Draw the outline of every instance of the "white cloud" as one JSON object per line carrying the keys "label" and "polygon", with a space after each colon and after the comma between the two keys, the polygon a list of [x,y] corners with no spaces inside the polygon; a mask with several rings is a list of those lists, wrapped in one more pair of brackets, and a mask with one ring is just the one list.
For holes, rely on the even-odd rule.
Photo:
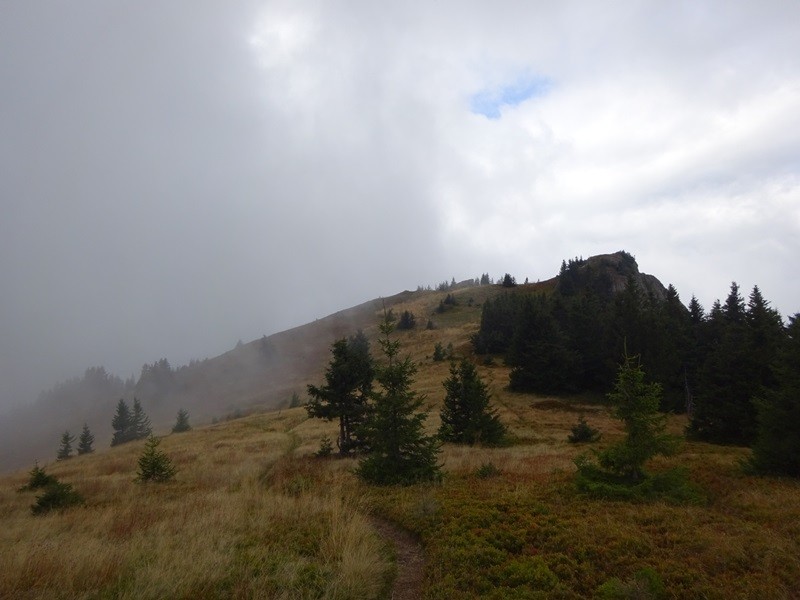
{"label": "white cloud", "polygon": [[[36,361],[36,372],[55,371],[67,355],[80,369],[107,355],[110,369],[125,371],[166,354],[174,364],[223,350],[238,339],[293,325],[375,296],[446,278],[508,273],[535,279],[555,275],[562,258],[625,249],[637,255],[641,268],[677,285],[685,300],[694,292],[708,306],[735,279],[746,289],[756,283],[783,312],[799,310],[800,283],[792,276],[800,246],[800,43],[796,30],[800,7],[783,2],[619,3],[417,2],[386,4],[354,0],[345,4],[304,1],[161,4],[158,14],[97,3],[43,12],[25,3],[0,7],[0,78],[8,82],[0,124],[0,270],[7,293],[1,314],[5,382]],[[545,94],[504,96],[502,90],[522,77],[551,82]],[[471,99],[485,90],[502,117],[491,120],[472,112]],[[69,346],[79,336],[90,348],[80,353]]]}

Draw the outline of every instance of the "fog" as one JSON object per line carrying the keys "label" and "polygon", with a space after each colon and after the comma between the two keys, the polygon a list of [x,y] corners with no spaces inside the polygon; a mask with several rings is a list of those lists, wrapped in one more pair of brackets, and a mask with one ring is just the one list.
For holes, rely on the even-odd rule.
{"label": "fog", "polygon": [[45,1],[0,3],[0,407],[32,400],[43,390],[94,365],[126,378],[163,356],[175,367],[376,297],[445,280],[512,273],[520,280],[552,277],[563,259],[625,249],[635,255],[641,269],[675,285],[686,303],[693,293],[708,308],[736,280],[746,294],[756,284],[784,315],[800,311],[800,286],[796,264],[800,251],[800,38],[796,33],[800,5],[788,2],[594,3],[444,2],[151,2],[140,5],[84,0],[74,3]]}

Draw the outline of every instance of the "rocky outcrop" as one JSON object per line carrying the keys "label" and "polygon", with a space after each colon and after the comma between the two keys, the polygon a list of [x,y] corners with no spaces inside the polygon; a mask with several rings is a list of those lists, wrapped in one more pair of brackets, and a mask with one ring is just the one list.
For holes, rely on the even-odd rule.
{"label": "rocky outcrop", "polygon": [[624,250],[610,254],[597,255],[586,259],[575,259],[563,262],[558,279],[558,289],[565,295],[573,295],[583,289],[588,288],[605,295],[612,296],[624,290],[628,283],[629,277],[633,279],[644,293],[655,300],[662,301],[666,298],[666,289],[663,285],[655,276],[640,272],[635,258]]}

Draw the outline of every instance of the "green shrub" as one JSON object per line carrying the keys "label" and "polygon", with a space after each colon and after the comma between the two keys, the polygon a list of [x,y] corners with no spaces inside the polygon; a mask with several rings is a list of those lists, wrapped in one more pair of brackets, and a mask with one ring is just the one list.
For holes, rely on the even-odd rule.
{"label": "green shrub", "polygon": [[601,436],[600,432],[596,429],[589,426],[584,417],[585,416],[580,416],[578,423],[571,428],[571,433],[568,437],[568,441],[572,443],[595,442],[599,440]]}
{"label": "green shrub", "polygon": [[321,458],[328,458],[332,455],[333,451],[333,446],[330,438],[326,436],[321,441],[319,449],[315,454],[316,457]]}
{"label": "green shrub", "polygon": [[648,567],[635,573],[633,577],[623,582],[617,578],[613,578],[598,587],[596,597],[603,600],[659,600],[666,597],[666,589],[658,573]]}
{"label": "green shrub", "polygon": [[39,467],[38,462],[36,462],[34,467],[29,473],[29,480],[27,484],[21,487],[18,491],[31,491],[37,489],[45,488],[50,485],[57,483],[57,480],[53,475],[47,474],[43,468]]}
{"label": "green shrub", "polygon": [[676,468],[657,473],[650,474],[638,482],[631,482],[626,476],[611,473],[600,468],[584,455],[574,460],[578,469],[576,484],[578,491],[596,498],[640,502],[655,501],[659,500],[675,504],[703,504],[706,499],[701,490],[689,480],[686,468]]}
{"label": "green shrub", "polygon": [[35,503],[31,507],[32,514],[37,515],[43,514],[55,510],[63,510],[72,506],[84,503],[84,498],[68,484],[55,481],[47,485],[43,494],[37,497]]}
{"label": "green shrub", "polygon": [[489,462],[487,463],[483,463],[476,471],[476,476],[481,479],[485,479],[489,478],[494,477],[500,474],[500,471],[493,463]]}

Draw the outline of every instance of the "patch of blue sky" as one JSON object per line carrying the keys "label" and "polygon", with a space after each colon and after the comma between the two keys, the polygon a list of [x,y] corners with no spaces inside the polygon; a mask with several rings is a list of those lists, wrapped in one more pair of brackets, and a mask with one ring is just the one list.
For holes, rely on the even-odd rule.
{"label": "patch of blue sky", "polygon": [[510,83],[491,88],[483,89],[470,97],[470,112],[483,115],[490,119],[499,119],[501,115],[501,109],[505,106],[516,106],[527,100],[546,95],[552,87],[552,82],[549,78],[529,75],[521,77]]}

